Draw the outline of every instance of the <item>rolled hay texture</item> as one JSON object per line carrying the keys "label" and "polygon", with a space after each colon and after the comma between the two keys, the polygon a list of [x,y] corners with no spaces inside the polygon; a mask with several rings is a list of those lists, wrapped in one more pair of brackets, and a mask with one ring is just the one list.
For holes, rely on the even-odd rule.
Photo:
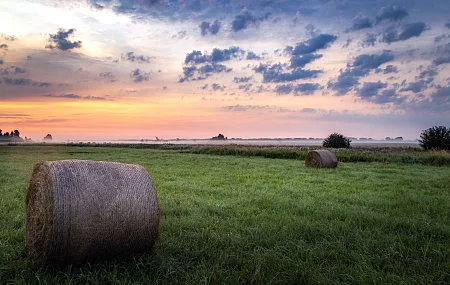
{"label": "rolled hay texture", "polygon": [[307,167],[322,168],[336,168],[338,164],[338,161],[334,153],[328,150],[314,150],[308,152],[306,157],[305,164]]}
{"label": "rolled hay texture", "polygon": [[63,160],[50,162],[40,162],[35,165],[30,182],[26,199],[26,244],[29,260],[43,266],[76,263],[92,259],[102,259],[116,255],[146,251],[151,249],[158,235],[159,219],[159,209],[157,195],[151,179],[146,170],[142,166],[112,162],[77,160]]}

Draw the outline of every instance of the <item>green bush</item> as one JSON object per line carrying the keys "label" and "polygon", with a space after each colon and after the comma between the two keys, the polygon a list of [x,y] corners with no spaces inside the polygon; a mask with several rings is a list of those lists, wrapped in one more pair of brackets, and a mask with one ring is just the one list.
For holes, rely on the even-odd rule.
{"label": "green bush", "polygon": [[323,141],[323,147],[332,148],[350,148],[350,144],[351,140],[345,137],[341,134],[337,133],[334,133],[330,135]]}
{"label": "green bush", "polygon": [[426,130],[423,130],[420,136],[421,139],[419,140],[421,147],[427,150],[433,149],[438,150],[450,150],[450,130],[443,126],[435,126]]}

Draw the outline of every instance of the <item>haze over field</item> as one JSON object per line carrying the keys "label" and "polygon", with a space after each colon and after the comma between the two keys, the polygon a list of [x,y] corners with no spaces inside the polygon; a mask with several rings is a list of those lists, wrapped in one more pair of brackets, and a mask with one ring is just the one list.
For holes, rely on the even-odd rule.
{"label": "haze over field", "polygon": [[202,1],[164,0],[44,0],[6,0],[0,3],[0,127],[5,131],[19,129],[23,135],[39,140],[49,132],[58,140],[73,139],[109,139],[132,138],[204,138],[222,133],[230,137],[324,137],[333,132],[341,132],[347,136],[379,138],[401,136],[406,139],[417,139],[422,130],[435,125],[445,125],[450,119],[450,6],[447,0],[345,0],[306,0],[256,1],[206,0]]}

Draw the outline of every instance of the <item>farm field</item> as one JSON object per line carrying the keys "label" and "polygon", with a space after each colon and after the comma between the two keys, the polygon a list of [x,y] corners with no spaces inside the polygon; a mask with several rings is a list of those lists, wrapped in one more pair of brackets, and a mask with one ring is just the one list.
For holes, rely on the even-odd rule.
{"label": "farm field", "polygon": [[[400,152],[338,153],[341,162],[337,169],[306,169],[302,157],[304,151],[288,151],[214,147],[197,149],[164,149],[117,147],[61,146],[0,146],[0,284],[450,284],[450,170],[448,163],[449,153]],[[63,268],[36,269],[27,262],[24,238],[25,196],[33,165],[40,160],[57,160],[61,159],[82,159],[112,161],[139,164],[145,167],[155,183],[161,208],[160,235],[153,252]]]}

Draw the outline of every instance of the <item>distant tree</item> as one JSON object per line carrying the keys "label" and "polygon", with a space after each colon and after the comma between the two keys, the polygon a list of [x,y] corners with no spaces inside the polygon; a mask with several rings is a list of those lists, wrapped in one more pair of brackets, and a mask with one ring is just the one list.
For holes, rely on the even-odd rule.
{"label": "distant tree", "polygon": [[224,138],[226,137],[222,134],[217,135],[219,136],[213,137],[212,136],[212,140],[225,140],[228,138]]}
{"label": "distant tree", "polygon": [[433,127],[422,131],[419,142],[422,147],[427,150],[433,149],[442,150],[450,150],[450,128],[446,128],[445,126],[435,126]]}
{"label": "distant tree", "polygon": [[0,136],[3,136],[2,131],[0,128]]}
{"label": "distant tree", "polygon": [[10,136],[8,132],[7,131],[4,135],[4,137],[9,137]]}
{"label": "distant tree", "polygon": [[341,134],[337,133],[332,133],[334,134],[330,134],[323,142],[323,147],[334,148],[350,148],[350,144],[351,140],[345,137]]}
{"label": "distant tree", "polygon": [[20,132],[18,130],[14,130],[14,136],[16,137],[20,137]]}
{"label": "distant tree", "polygon": [[51,141],[52,139],[52,135],[50,134],[46,134],[48,135],[44,137],[44,140]]}

